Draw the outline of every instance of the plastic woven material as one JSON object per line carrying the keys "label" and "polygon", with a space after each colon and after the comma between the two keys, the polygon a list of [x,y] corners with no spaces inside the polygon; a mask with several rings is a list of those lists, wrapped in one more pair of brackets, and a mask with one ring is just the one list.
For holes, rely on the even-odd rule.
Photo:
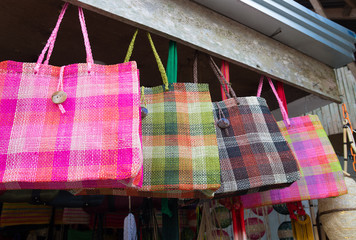
{"label": "plastic woven material", "polygon": [[[33,205],[25,203],[3,203],[2,210],[0,218],[0,227],[12,226],[17,225],[32,225],[45,224],[49,224],[52,214],[52,207],[48,206],[40,205]],[[56,209],[55,214],[55,224],[62,224],[63,214],[63,210],[59,209]]]}
{"label": "plastic woven material", "polygon": [[144,166],[144,177],[142,190],[148,191],[181,190],[189,191],[194,190],[217,189],[220,185],[220,170],[215,128],[213,119],[211,99],[207,84],[185,83],[178,83],[169,85],[169,89],[166,93],[162,87],[145,88],[145,98],[147,102],[148,115],[142,122]]}
{"label": "plastic woven material", "polygon": [[90,224],[91,216],[81,208],[64,208],[63,211],[63,224],[81,224],[88,225]]}
{"label": "plastic woven material", "polygon": [[317,115],[309,115],[307,116],[297,117],[289,119],[291,125],[288,125],[286,120],[277,122],[278,126],[300,164],[301,179],[284,189],[276,189],[259,193],[254,193],[242,196],[241,199],[245,208],[250,208],[265,205],[276,204],[306,200],[323,198],[339,196],[347,193],[347,189],[345,183],[341,166],[327,135]]}
{"label": "plastic woven material", "polygon": [[[219,152],[221,171],[221,187],[216,193],[217,197],[228,195],[239,195],[251,192],[263,191],[274,188],[278,188],[287,186],[299,179],[300,175],[297,162],[291,150],[282,135],[273,116],[270,111],[265,100],[260,97],[237,97],[235,93],[211,57],[210,58],[210,64],[214,72],[218,78],[228,99],[218,102],[213,103]],[[222,127],[220,123],[223,120],[229,123]],[[226,90],[225,86],[230,90]]]}
{"label": "plastic woven material", "polygon": [[[55,29],[37,63],[27,63],[8,61],[0,62],[0,189],[62,189],[100,187],[106,188],[132,186],[141,186],[143,177],[138,175],[142,170],[142,146],[140,130],[140,98],[139,81],[137,67],[135,62],[106,66],[93,64],[89,43],[87,39],[84,18],[79,7],[79,17],[81,21],[87,52],[87,63],[74,64],[61,67],[42,64],[43,55],[46,49],[51,49],[54,43],[59,24]],[[58,105],[52,102],[51,98],[52,94],[60,90],[66,92],[68,97],[63,103]],[[60,14],[63,18],[64,11]]]}
{"label": "plastic woven material", "polygon": [[241,194],[245,194],[249,191],[264,191],[273,188],[287,186],[299,179],[299,172],[297,163],[286,141],[283,137],[264,99],[256,97],[241,97],[237,98],[239,105],[236,104],[236,100],[232,98],[219,102],[214,103],[214,117],[217,122],[222,116],[218,113],[221,109],[226,119],[230,120],[230,127],[223,129],[216,127],[219,149],[221,172],[221,188],[215,193],[220,194],[228,193]]}
{"label": "plastic woven material", "polygon": [[[192,83],[168,83],[165,71],[149,33],[148,38],[155,56],[163,81],[163,86],[142,88],[142,105],[148,110],[148,114],[142,120],[143,164],[143,183],[141,189],[85,189],[73,192],[78,195],[93,194],[102,194],[125,195],[147,197],[172,198],[205,198],[212,197],[215,190],[220,187],[220,167],[212,104],[208,84]],[[130,45],[126,59],[128,60],[133,48],[136,32]]]}

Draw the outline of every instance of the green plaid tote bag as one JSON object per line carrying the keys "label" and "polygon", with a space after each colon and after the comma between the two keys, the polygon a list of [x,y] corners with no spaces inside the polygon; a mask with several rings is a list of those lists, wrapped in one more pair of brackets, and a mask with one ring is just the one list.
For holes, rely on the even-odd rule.
{"label": "green plaid tote bag", "polygon": [[[151,88],[142,88],[142,103],[149,112],[142,120],[144,166],[143,183],[142,190],[147,191],[178,191],[210,190],[214,191],[220,187],[220,168],[217,142],[212,105],[208,84],[194,83],[176,83],[168,84],[165,75],[163,66],[159,67],[163,78],[164,85]],[[150,41],[151,45],[157,60],[159,59],[152,41]]]}
{"label": "green plaid tote bag", "polygon": [[[165,70],[157,53],[150,35],[148,33],[148,38],[155,56],[163,81],[163,85],[154,87],[141,87],[143,149],[144,160],[143,169],[143,185],[139,191],[124,191],[131,195],[139,195],[163,197],[201,197],[201,192],[210,195],[220,187],[220,168],[216,134],[212,105],[208,84],[196,83],[168,83]],[[129,61],[137,32],[136,32],[130,45],[125,61]]]}

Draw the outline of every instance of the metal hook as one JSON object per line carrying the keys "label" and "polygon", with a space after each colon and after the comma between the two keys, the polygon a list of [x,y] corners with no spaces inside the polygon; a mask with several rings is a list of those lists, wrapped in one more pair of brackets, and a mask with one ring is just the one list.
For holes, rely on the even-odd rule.
{"label": "metal hook", "polygon": [[129,201],[129,213],[131,213],[131,196],[128,197]]}

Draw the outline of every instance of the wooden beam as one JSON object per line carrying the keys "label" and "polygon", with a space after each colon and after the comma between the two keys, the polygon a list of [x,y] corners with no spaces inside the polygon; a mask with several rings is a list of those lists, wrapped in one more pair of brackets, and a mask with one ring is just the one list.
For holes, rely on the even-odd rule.
{"label": "wooden beam", "polygon": [[320,2],[318,1],[320,0],[309,0],[315,12],[320,15],[326,18],[327,18],[327,15],[326,15],[322,6]]}
{"label": "wooden beam", "polygon": [[351,11],[347,17],[344,13],[344,8],[329,8],[324,10],[328,18],[332,20],[355,20],[356,18],[356,9],[351,9]]}
{"label": "wooden beam", "polygon": [[[352,17],[356,17],[356,9],[354,8],[356,5],[356,1],[354,0],[345,0],[346,4],[345,8],[340,9],[342,8],[336,9],[338,10],[337,15],[343,19],[348,18],[346,19],[351,19]],[[332,9],[328,9],[328,12],[325,13],[323,8],[319,1],[320,0],[310,0],[311,3],[316,13],[330,19],[336,19],[336,15],[334,14],[337,12],[332,13]],[[351,71],[354,77],[356,77],[356,69],[355,62],[352,62],[347,65]]]}
{"label": "wooden beam", "polygon": [[348,69],[350,70],[352,74],[355,78],[354,79],[356,82],[356,63],[354,62],[350,62],[352,63],[347,64]]}
{"label": "wooden beam", "polygon": [[339,94],[336,83],[335,75],[332,68],[298,51],[232,20],[193,2],[185,0],[122,0],[118,1],[108,0],[65,0],[67,1],[104,15],[162,36],[199,50],[267,76],[336,102],[340,102]]}
{"label": "wooden beam", "polygon": [[346,16],[350,16],[352,9],[347,3],[343,9],[343,15]]}
{"label": "wooden beam", "polygon": [[352,8],[356,8],[356,0],[344,0],[346,4],[350,6]]}
{"label": "wooden beam", "polygon": [[[288,112],[288,114],[290,118],[300,116],[312,111],[318,108],[320,108],[333,102],[321,98],[311,94],[306,96],[295,101],[291,102],[287,104]],[[277,109],[272,111],[272,113],[277,121],[279,121],[283,119],[281,114],[280,109]]]}

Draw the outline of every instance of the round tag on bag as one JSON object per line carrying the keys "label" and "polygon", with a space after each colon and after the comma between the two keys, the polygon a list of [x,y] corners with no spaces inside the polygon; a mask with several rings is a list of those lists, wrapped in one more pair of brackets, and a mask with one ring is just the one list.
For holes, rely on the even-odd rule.
{"label": "round tag on bag", "polygon": [[53,93],[51,98],[53,103],[57,104],[61,104],[62,103],[67,99],[67,95],[66,92],[62,91],[55,91],[57,92]]}
{"label": "round tag on bag", "polygon": [[141,107],[141,117],[142,119],[146,117],[148,114],[148,109],[144,107]]}
{"label": "round tag on bag", "polygon": [[229,120],[225,118],[222,118],[218,120],[217,123],[218,127],[222,129],[224,129],[230,126],[230,122]]}

